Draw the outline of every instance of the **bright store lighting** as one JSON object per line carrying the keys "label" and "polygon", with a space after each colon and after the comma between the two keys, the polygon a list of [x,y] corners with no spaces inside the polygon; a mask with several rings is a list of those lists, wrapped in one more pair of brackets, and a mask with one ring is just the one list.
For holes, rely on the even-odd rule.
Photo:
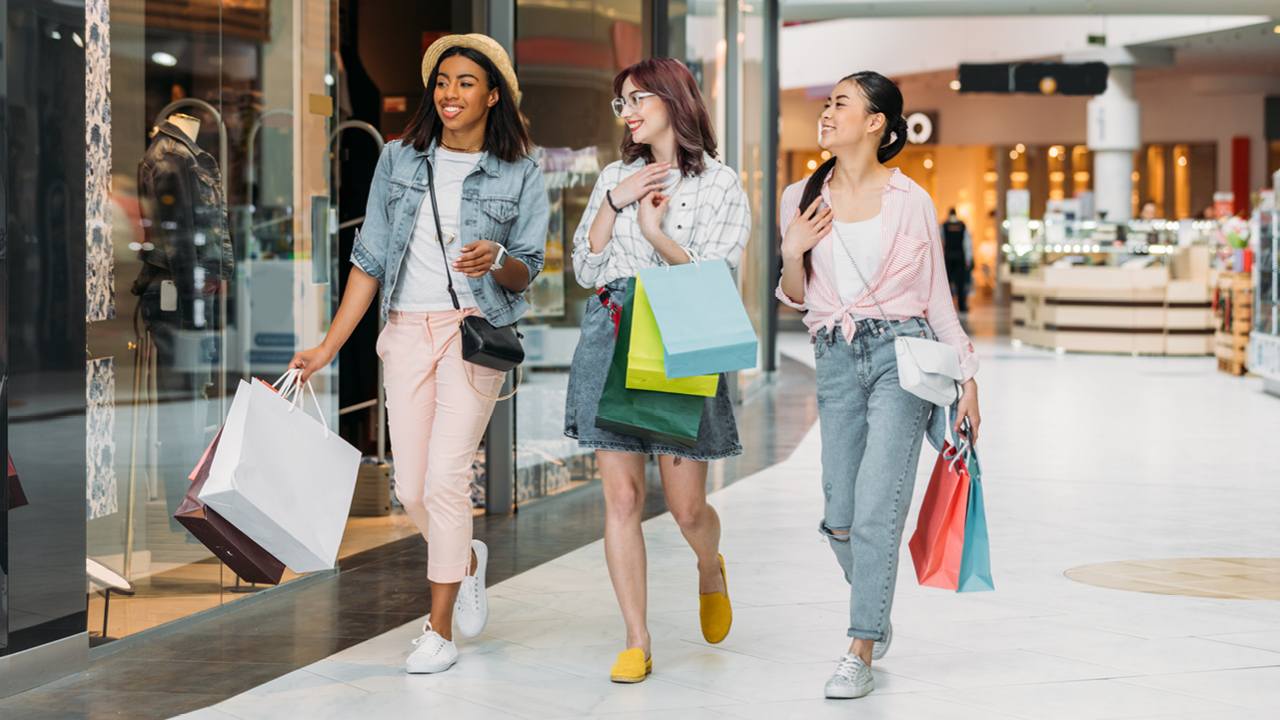
{"label": "bright store lighting", "polygon": [[1018,150],[1014,150],[1010,152],[1010,158],[1015,160],[1018,156]]}
{"label": "bright store lighting", "polygon": [[60,32],[56,30],[50,31],[50,37],[55,40],[61,40],[62,36]]}
{"label": "bright store lighting", "polygon": [[807,164],[808,169],[812,170],[816,170],[818,164],[816,160],[810,160]]}
{"label": "bright store lighting", "polygon": [[931,169],[933,166],[933,160],[927,157],[923,162],[924,167],[927,169]]}
{"label": "bright store lighting", "polygon": [[1273,29],[1273,33],[1280,34],[1280,25],[1276,25]]}
{"label": "bright store lighting", "polygon": [[1012,247],[1011,245],[1006,243],[1002,246],[1002,250],[1007,253],[1008,253],[1012,251]]}
{"label": "bright store lighting", "polygon": [[73,42],[79,47],[83,49],[84,45],[83,39],[76,33],[72,33],[72,38]]}
{"label": "bright store lighting", "polygon": [[1178,158],[1178,165],[1184,167],[1187,165],[1187,158],[1184,156],[1182,156]]}
{"label": "bright store lighting", "polygon": [[1017,339],[1012,339],[1011,342],[1012,347],[1013,347],[1017,348],[1022,346],[1022,341]]}
{"label": "bright store lighting", "polygon": [[831,155],[830,151],[826,151],[824,150],[821,154],[821,156],[824,161],[830,159]]}
{"label": "bright store lighting", "polygon": [[1095,244],[1092,249],[1094,253],[1100,252],[1101,250],[1100,246]]}
{"label": "bright store lighting", "polygon": [[326,85],[331,87],[335,84],[335,80],[332,74],[326,73],[324,77],[324,81]]}
{"label": "bright store lighting", "polygon": [[1058,157],[1059,153],[1059,149],[1056,147],[1051,147],[1049,151],[1049,156],[1054,158]]}
{"label": "bright store lighting", "polygon": [[[959,80],[954,80],[950,82],[950,88],[957,91],[961,89],[961,84]],[[1280,27],[1279,25],[1276,32],[1280,32]]]}
{"label": "bright store lighting", "polygon": [[1025,145],[1020,143],[1015,146],[1017,147],[1016,148],[1017,152],[1021,153],[1025,152]]}
{"label": "bright store lighting", "polygon": [[166,67],[172,67],[177,65],[177,58],[169,53],[163,52],[156,52],[150,57],[153,63]]}

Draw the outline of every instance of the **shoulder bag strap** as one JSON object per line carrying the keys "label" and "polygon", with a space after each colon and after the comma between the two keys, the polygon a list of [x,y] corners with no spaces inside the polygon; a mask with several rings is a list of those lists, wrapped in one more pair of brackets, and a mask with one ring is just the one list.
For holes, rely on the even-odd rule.
{"label": "shoulder bag strap", "polygon": [[832,226],[832,230],[841,246],[850,260],[858,276],[863,283],[865,289],[872,299],[883,318],[890,332],[896,340],[898,336],[894,329],[892,324],[866,278],[863,274],[857,262],[845,243],[833,219]]}
{"label": "shoulder bag strap", "polygon": [[455,309],[461,313],[461,307],[452,283],[452,274],[442,234],[442,230],[434,183],[433,169],[430,159],[426,159],[428,186],[431,201],[433,217],[435,224],[436,238],[444,259],[444,271],[448,285],[448,291]]}

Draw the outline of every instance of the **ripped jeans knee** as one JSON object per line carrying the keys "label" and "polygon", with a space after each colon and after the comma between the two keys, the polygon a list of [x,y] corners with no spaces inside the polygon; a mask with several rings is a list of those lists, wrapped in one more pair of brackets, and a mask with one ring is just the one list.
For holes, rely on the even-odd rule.
{"label": "ripped jeans knee", "polygon": [[833,540],[839,542],[848,542],[850,532],[850,528],[837,529],[829,527],[824,521],[819,522],[819,530],[821,534],[829,540]]}

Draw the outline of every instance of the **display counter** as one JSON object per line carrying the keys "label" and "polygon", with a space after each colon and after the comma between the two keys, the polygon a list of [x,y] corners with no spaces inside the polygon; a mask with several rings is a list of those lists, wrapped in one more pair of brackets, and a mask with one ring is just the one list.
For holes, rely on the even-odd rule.
{"label": "display counter", "polygon": [[1209,276],[1209,255],[1207,246],[1170,248],[1166,262],[1137,268],[1133,262],[1122,265],[1052,263],[1031,268],[1023,274],[1005,274],[1011,286],[1013,338],[1024,343],[1049,348],[1080,352],[1168,355],[1207,355],[1213,353],[1214,324]]}
{"label": "display counter", "polygon": [[1257,236],[1257,261],[1254,267],[1255,305],[1253,316],[1254,323],[1249,344],[1249,370],[1262,377],[1265,390],[1280,397],[1280,210],[1265,210],[1258,213]]}

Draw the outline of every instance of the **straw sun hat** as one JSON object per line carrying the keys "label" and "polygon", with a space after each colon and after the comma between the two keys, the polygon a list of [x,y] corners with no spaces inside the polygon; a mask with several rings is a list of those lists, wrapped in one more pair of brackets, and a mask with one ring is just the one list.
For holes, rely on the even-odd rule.
{"label": "straw sun hat", "polygon": [[455,47],[462,47],[474,50],[486,56],[494,65],[505,80],[518,103],[520,96],[518,81],[507,53],[499,43],[484,34],[456,34],[444,36],[431,44],[423,58],[422,71],[424,86],[429,83],[431,74],[445,51]]}

